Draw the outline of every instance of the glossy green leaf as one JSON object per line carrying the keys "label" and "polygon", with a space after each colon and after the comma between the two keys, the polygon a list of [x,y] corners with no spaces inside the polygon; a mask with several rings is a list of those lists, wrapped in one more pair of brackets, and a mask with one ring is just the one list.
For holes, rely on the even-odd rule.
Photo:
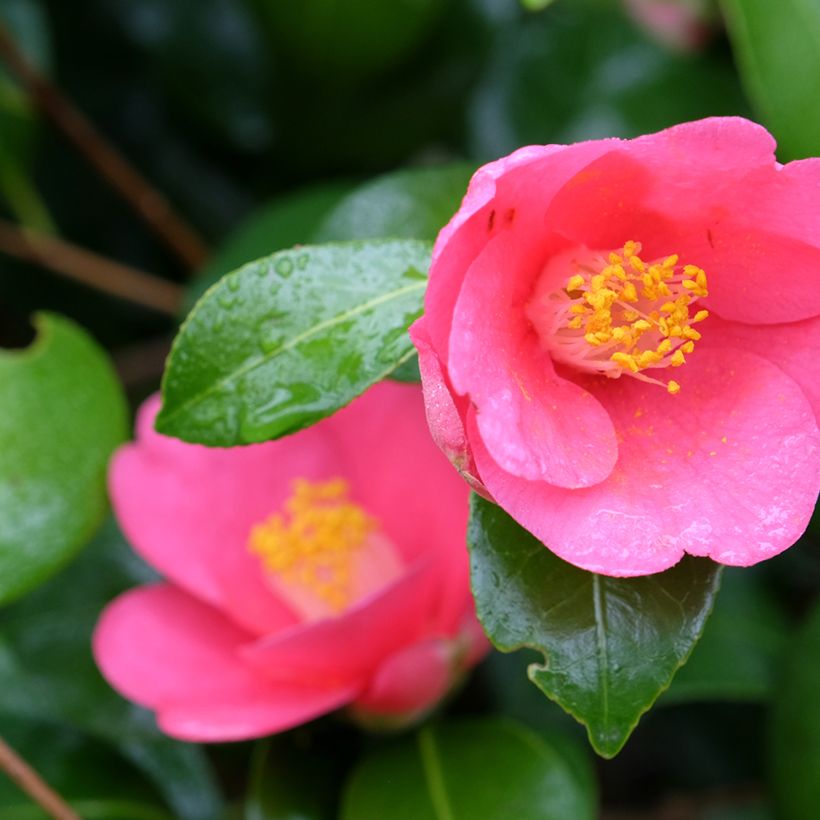
{"label": "glossy green leaf", "polygon": [[[0,724],[7,725],[11,719],[72,727],[90,738],[102,741],[148,777],[178,817],[187,820],[221,820],[223,808],[217,785],[203,750],[198,746],[177,741],[160,734],[152,715],[124,700],[109,687],[97,669],[91,654],[91,634],[105,604],[130,586],[155,580],[156,576],[132,553],[110,519],[94,541],[70,567],[17,603],[0,610]],[[96,796],[113,796],[99,791]],[[79,796],[90,796],[87,790]]]}
{"label": "glossy green leaf", "polygon": [[820,770],[820,702],[817,695],[820,690],[820,606],[815,606],[804,625],[789,646],[775,698],[772,720],[771,758],[772,778],[779,818],[786,820],[806,820],[820,816],[820,780],[817,775]]}
{"label": "glossy green leaf", "polygon": [[29,349],[0,351],[0,590],[0,603],[19,596],[54,572],[88,541],[101,521],[106,508],[105,471],[110,453],[126,436],[126,410],[123,392],[105,355],[84,331],[66,319],[45,313],[37,317],[38,337]]}
{"label": "glossy green leaf", "polygon": [[263,441],[294,432],[336,411],[415,354],[406,329],[421,312],[431,249],[427,242],[396,240],[306,246],[282,252],[248,265],[226,277],[205,294],[183,325],[171,351],[163,383],[163,406],[157,420],[158,431],[187,440],[221,447]]}
{"label": "glossy green leaf", "polygon": [[209,260],[188,291],[186,302],[188,310],[204,292],[224,275],[246,264],[276,251],[311,242],[324,219],[351,190],[351,185],[344,183],[332,183],[308,187],[284,197],[273,200],[251,216],[232,234]]}
{"label": "glossy green leaf", "polygon": [[342,820],[381,820],[388,817],[394,820],[504,820],[591,820],[595,815],[596,795],[577,779],[573,769],[548,739],[515,722],[497,718],[484,718],[424,726],[415,736],[377,749],[363,761],[351,776],[343,801]]}
{"label": "glossy green leaf", "polygon": [[496,506],[475,496],[472,502],[468,540],[471,556],[471,578],[479,618],[493,644],[503,652],[528,647],[543,652],[545,663],[530,665],[529,677],[549,697],[586,726],[591,744],[600,755],[611,758],[620,750],[641,717],[667,687],[696,644],[714,602],[720,575],[717,565],[709,561],[687,558],[663,574],[629,579],[609,577],[583,571],[558,558]]}
{"label": "glossy green leaf", "polygon": [[686,664],[678,673],[662,700],[662,704],[695,700],[764,700],[770,697],[781,667],[790,625],[781,605],[765,584],[763,575],[752,569],[726,567],[723,572],[720,594],[700,640]]}
{"label": "glossy green leaf", "polygon": [[807,157],[820,154],[820,107],[816,104],[820,93],[820,5],[814,0],[779,0],[775,4],[769,0],[720,0],[742,78],[748,93],[760,115],[778,140],[781,158]]}
{"label": "glossy green leaf", "polygon": [[379,238],[383,237],[433,240],[458,209],[465,194],[471,176],[475,168],[471,165],[459,163],[440,167],[404,169],[377,178],[361,186],[342,199],[325,218],[313,239],[317,242],[340,240]]}
{"label": "glossy green leaf", "polygon": [[731,60],[717,45],[696,54],[680,55],[650,41],[626,16],[619,2],[555,2],[541,13],[515,16],[497,30],[490,59],[477,86],[470,111],[470,135],[474,154],[488,159],[507,154],[522,145],[571,142],[584,139],[610,137],[631,137],[704,116],[742,114],[749,109]]}

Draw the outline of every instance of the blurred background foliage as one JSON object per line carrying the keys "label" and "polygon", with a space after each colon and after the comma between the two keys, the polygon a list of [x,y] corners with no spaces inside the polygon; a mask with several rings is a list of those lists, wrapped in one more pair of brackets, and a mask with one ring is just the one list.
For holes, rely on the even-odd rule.
{"label": "blurred background foliage", "polygon": [[[34,311],[56,311],[82,325],[111,355],[132,406],[157,387],[165,353],[186,307],[222,274],[258,257],[297,243],[372,236],[432,238],[456,209],[474,167],[524,144],[634,135],[703,116],[737,114],[761,119],[779,139],[781,161],[820,153],[820,4],[815,0],[697,0],[698,37],[675,41],[629,15],[618,0],[392,0],[312,0],[308,3],[256,0],[0,0],[0,20],[26,58],[83,112],[193,227],[211,253],[203,264],[184,264],[34,105],[12,72],[0,67],[0,343],[15,349],[31,342]],[[490,714],[513,721],[493,731],[514,761],[523,744],[536,744],[563,800],[521,817],[594,817],[598,797],[606,818],[817,818],[820,814],[820,614],[813,609],[820,582],[820,536],[816,522],[798,546],[754,571],[727,572],[715,612],[691,660],[614,761],[593,761],[578,727],[526,680],[526,653],[492,656],[447,708],[448,721]],[[379,767],[389,758],[407,777],[389,787],[420,800],[413,740],[366,737],[334,717],[262,743],[203,748],[162,738],[149,715],[125,703],[104,684],[92,662],[88,643],[92,625],[105,602],[149,572],[129,551],[110,520],[81,556],[44,585],[0,610],[0,731],[88,818],[375,818],[388,793]],[[171,286],[171,306],[159,311],[67,280],[45,265],[23,260],[14,233],[20,225],[153,275]],[[423,730],[420,742],[437,743],[456,757],[488,728],[446,721]],[[0,775],[0,816],[13,820],[43,816]],[[544,784],[522,764],[515,769],[527,788]],[[410,802],[409,817],[426,818],[431,808]],[[468,759],[453,778],[476,778]],[[465,803],[457,816],[480,816]]]}

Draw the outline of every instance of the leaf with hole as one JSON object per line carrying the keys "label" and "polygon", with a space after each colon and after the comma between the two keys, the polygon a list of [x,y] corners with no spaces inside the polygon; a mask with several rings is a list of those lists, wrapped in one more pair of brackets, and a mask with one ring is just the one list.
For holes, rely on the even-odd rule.
{"label": "leaf with hole", "polygon": [[87,334],[69,320],[44,313],[36,318],[38,337],[28,349],[0,351],[0,589],[0,604],[27,592],[67,562],[92,536],[107,509],[105,482],[106,465],[111,452],[126,437],[126,407],[122,390],[107,358]]}

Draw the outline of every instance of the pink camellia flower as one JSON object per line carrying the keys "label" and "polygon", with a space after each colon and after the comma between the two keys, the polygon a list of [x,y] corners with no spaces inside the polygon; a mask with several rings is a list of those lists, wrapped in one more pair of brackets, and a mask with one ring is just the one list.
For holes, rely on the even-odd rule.
{"label": "pink camellia flower", "polygon": [[140,413],[137,442],[124,447],[114,456],[109,485],[117,518],[133,546],[169,581],[131,590],[114,601],[104,612],[94,634],[94,654],[104,675],[121,694],[155,711],[162,730],[191,741],[233,741],[281,731],[347,704],[359,718],[391,726],[407,722],[430,710],[487,648],[470,600],[466,548],[467,490],[429,439],[419,388],[384,382],[320,424],[279,441],[241,448],[212,449],[163,437],[152,430],[159,399],[150,400]]}
{"label": "pink camellia flower", "polygon": [[629,141],[610,139],[575,144],[526,147],[477,171],[461,207],[435,244],[424,315],[410,330],[420,354],[428,418],[434,439],[475,488],[494,500],[559,556],[584,569],[615,576],[649,574],[669,568],[687,552],[732,565],[749,565],[779,553],[797,540],[809,521],[820,483],[820,159],[777,164],[772,137],[761,127],[740,118],[716,118],[685,124]]}

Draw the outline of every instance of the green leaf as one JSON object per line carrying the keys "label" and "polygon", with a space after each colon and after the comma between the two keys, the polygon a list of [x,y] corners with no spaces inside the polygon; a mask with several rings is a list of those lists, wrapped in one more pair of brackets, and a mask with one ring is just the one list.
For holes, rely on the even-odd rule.
{"label": "green leaf", "polygon": [[0,351],[0,565],[0,604],[25,593],[63,565],[88,541],[100,523],[106,509],[105,474],[109,454],[126,437],[126,408],[123,393],[106,356],[84,331],[67,319],[44,313],[36,318],[38,337],[29,349],[21,351]]}
{"label": "green leaf", "polygon": [[661,702],[665,705],[676,702],[698,700],[758,701],[767,699],[771,696],[783,659],[785,646],[789,633],[789,622],[780,604],[766,586],[760,574],[752,569],[726,567],[724,571],[720,594],[700,640],[686,664],[677,674]]}
{"label": "green leaf", "polygon": [[204,292],[224,275],[251,261],[297,244],[306,244],[312,241],[315,234],[325,218],[350,190],[352,185],[345,183],[332,183],[307,187],[287,196],[275,199],[256,212],[233,233],[210,259],[188,291],[186,302],[188,310]]}
{"label": "green leaf", "polygon": [[343,801],[342,820],[453,820],[480,818],[484,820],[591,820],[595,815],[595,794],[576,779],[574,771],[548,739],[513,721],[495,718],[483,718],[426,726],[413,737],[377,749],[360,764],[349,781]]}
{"label": "green leaf", "polygon": [[554,2],[554,0],[520,0],[521,4],[526,10],[535,12],[543,10]]}
{"label": "green leaf", "polygon": [[820,5],[814,0],[780,0],[776,3],[766,0],[722,0],[721,4],[743,82],[751,99],[765,123],[777,138],[782,158],[806,157],[820,154],[820,107],[816,104],[820,93]]}
{"label": "green leaf", "polygon": [[17,603],[0,611],[0,721],[5,727],[11,718],[71,727],[105,743],[141,771],[155,784],[177,816],[185,820],[217,820],[222,817],[223,808],[217,784],[201,747],[177,741],[160,734],[152,715],[119,697],[107,684],[97,669],[91,654],[91,634],[105,604],[130,586],[155,580],[156,576],[131,551],[110,519],[92,544],[69,568]]}
{"label": "green leaf", "polygon": [[383,237],[433,240],[458,209],[466,191],[474,166],[462,163],[439,167],[406,169],[384,175],[361,186],[341,200],[326,217],[317,230],[314,241],[321,242],[336,240],[366,239]]}
{"label": "green leaf", "polygon": [[[315,732],[309,729],[296,731],[260,742],[255,747],[251,764],[250,785],[245,807],[244,820],[337,820],[336,806],[341,778],[340,767],[345,765],[352,752],[349,742],[342,747],[336,745],[331,738],[317,736]],[[316,788],[316,783],[322,783],[322,788]]]}
{"label": "green leaf", "polygon": [[542,651],[546,662],[529,666],[529,678],[549,697],[586,726],[591,744],[600,755],[611,758],[621,749],[640,718],[669,685],[675,672],[685,661],[700,636],[718,590],[720,572],[716,563],[687,557],[666,573],[631,579],[616,578],[589,573],[562,561],[496,506],[475,496],[472,502],[468,539],[471,556],[471,575],[478,616],[495,647],[506,652],[525,647]]}
{"label": "green leaf", "polygon": [[295,248],[252,263],[224,278],[202,298],[183,325],[172,349],[163,382],[163,406],[156,425],[159,432],[216,447],[264,441],[297,431],[336,411],[415,354],[406,329],[421,314],[430,252],[428,242],[400,240],[343,243]]}
{"label": "green leaf", "polygon": [[820,605],[814,608],[804,625],[789,646],[781,679],[775,698],[771,726],[772,731],[771,758],[772,779],[778,812],[777,816],[786,820],[803,820],[820,816],[820,779],[816,776],[820,768],[820,702],[817,695],[820,690]]}

